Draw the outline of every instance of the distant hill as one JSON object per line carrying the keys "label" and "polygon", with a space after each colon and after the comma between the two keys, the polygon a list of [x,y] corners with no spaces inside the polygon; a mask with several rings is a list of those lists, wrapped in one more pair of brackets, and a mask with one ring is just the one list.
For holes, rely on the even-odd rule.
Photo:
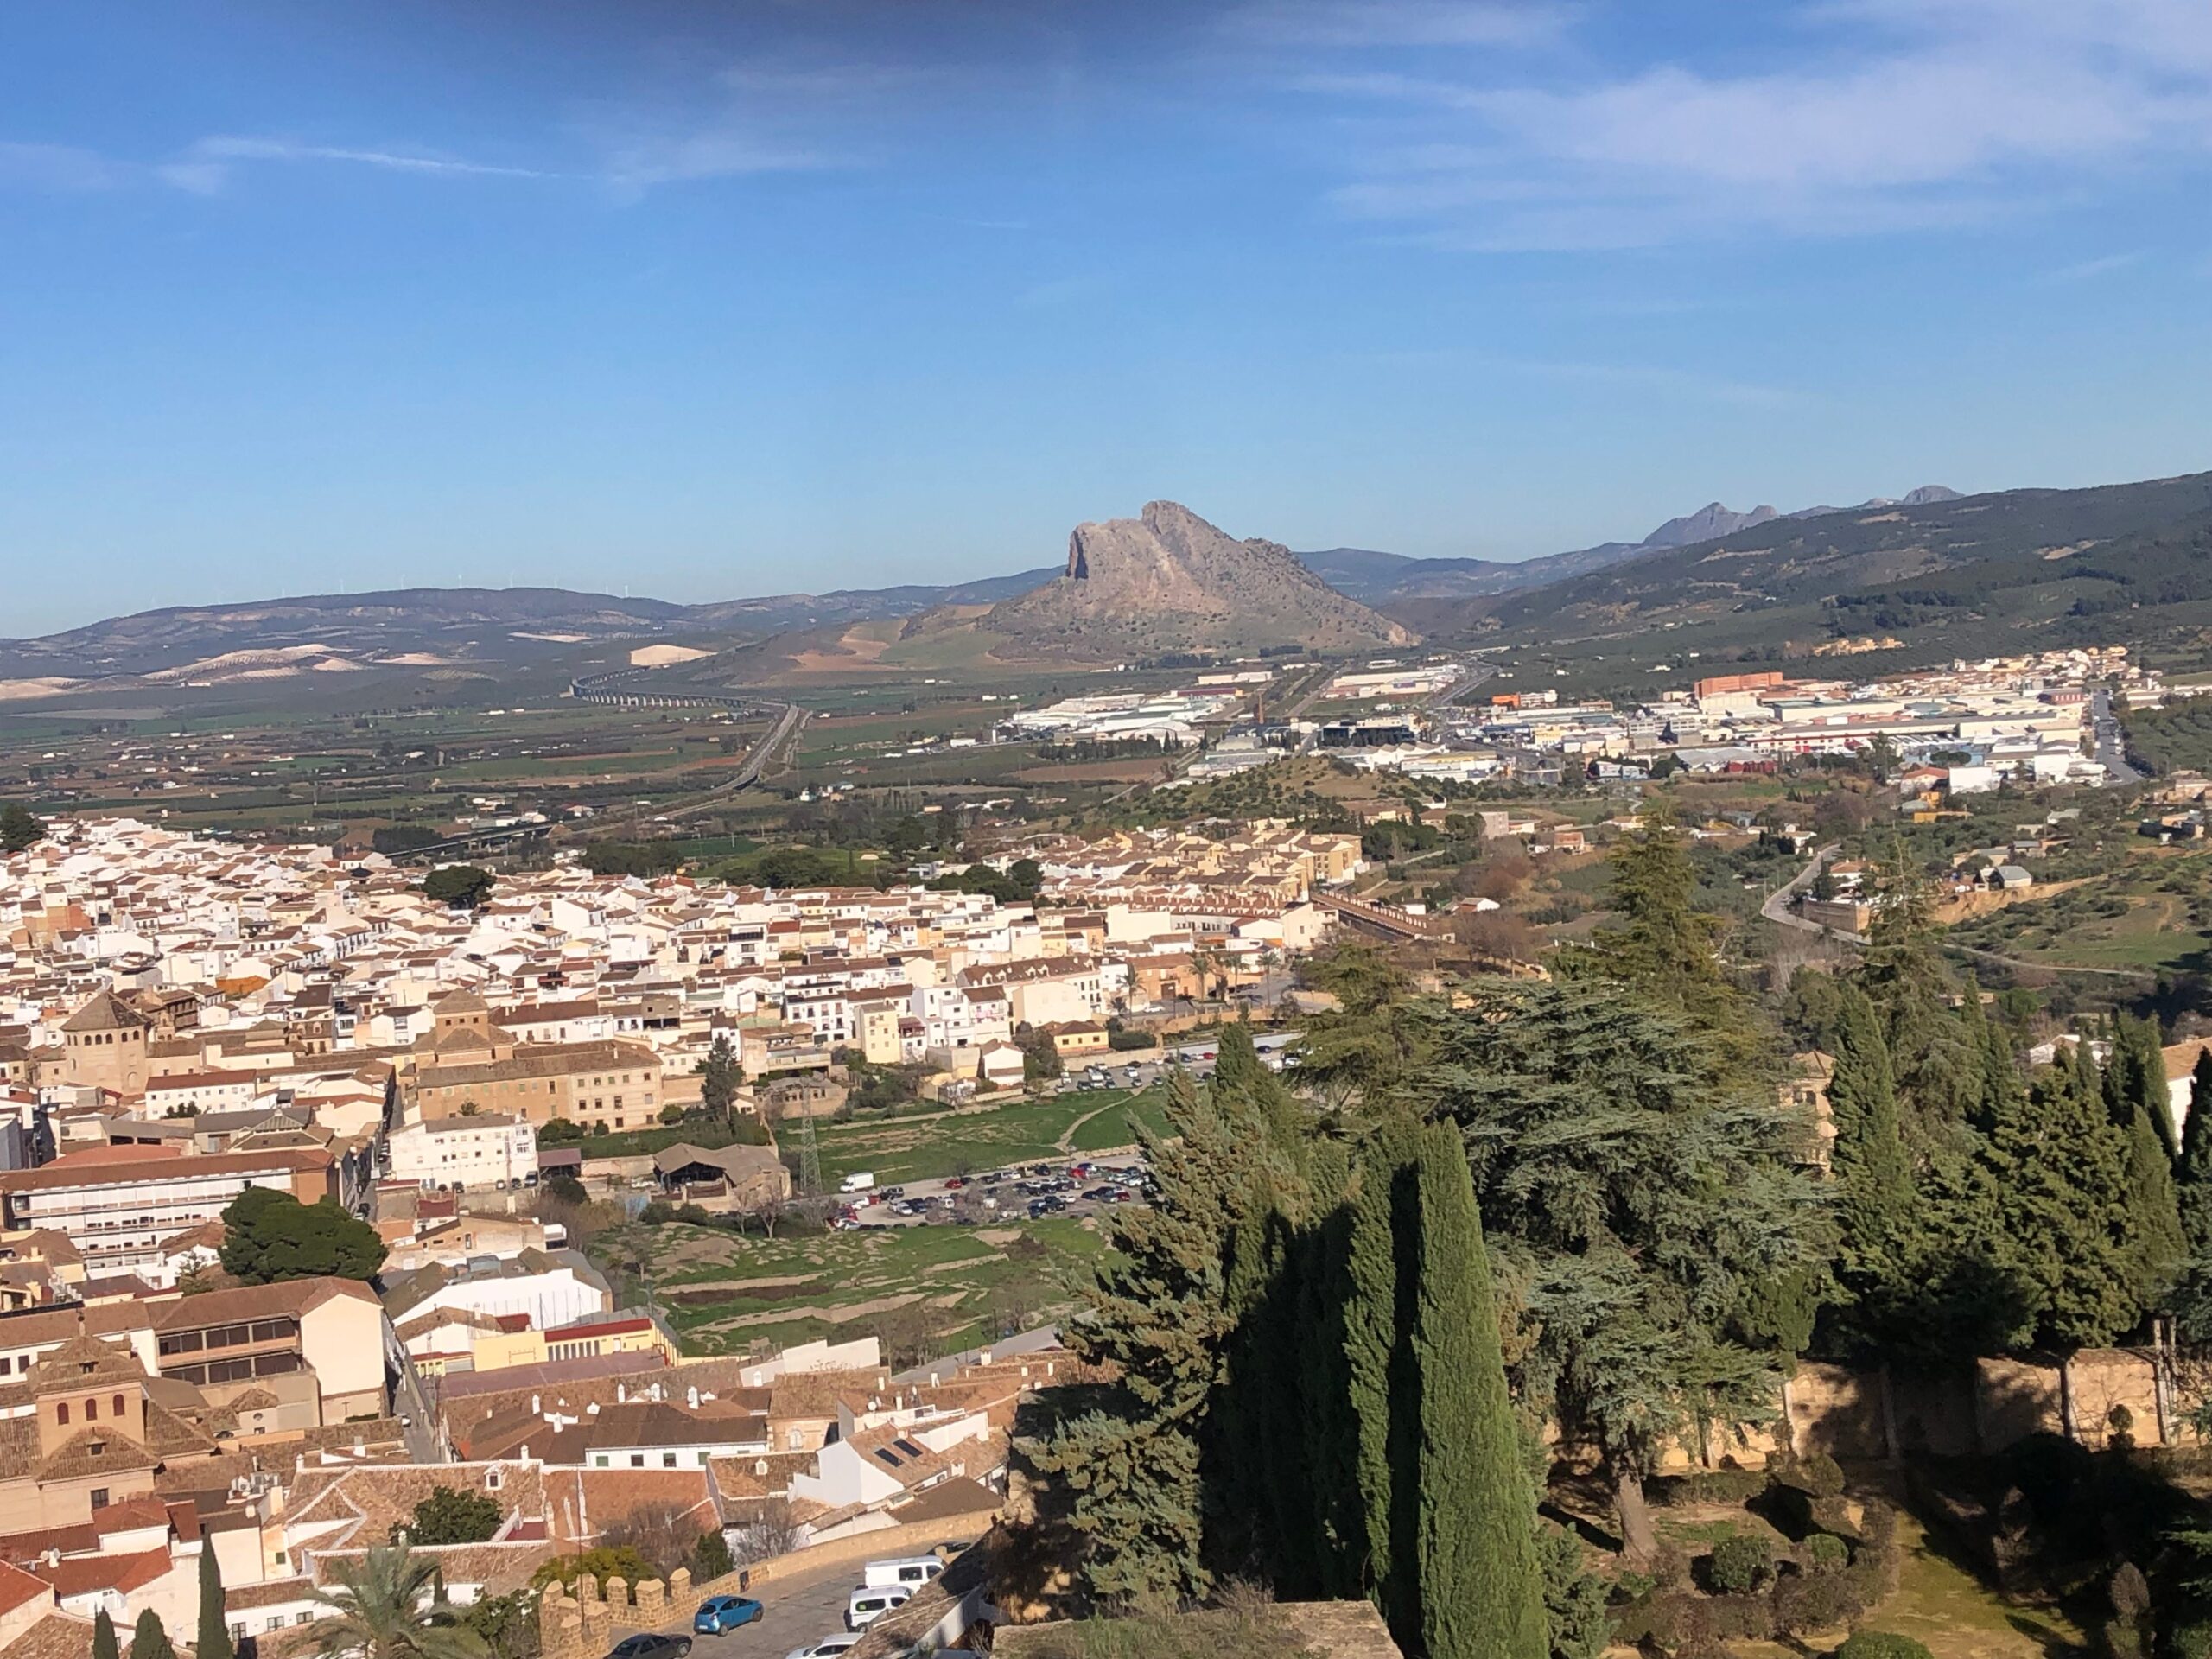
{"label": "distant hill", "polygon": [[491,665],[538,658],[593,641],[681,635],[751,639],[836,623],[912,615],[944,604],[990,604],[1056,576],[1049,567],[963,584],[783,594],[691,606],[552,588],[416,588],[169,608],[136,613],[36,639],[0,641],[0,675],[97,677],[188,671],[209,659],[316,646],[356,667],[390,664],[409,657]]}
{"label": "distant hill", "polygon": [[1541,588],[1470,600],[1414,600],[1392,605],[1390,613],[1433,637],[1543,644],[1567,652],[1651,643],[1655,629],[1669,630],[1664,652],[1752,650],[1790,656],[1848,650],[1891,639],[1927,652],[1979,656],[2114,639],[2114,611],[2128,610],[2127,635],[2145,641],[2162,629],[2195,631],[2212,624],[2212,473],[2077,490],[2030,489],[1970,496],[1930,488],[1906,500],[1770,520],[1704,543],[1644,555]]}
{"label": "distant hill", "polygon": [[1071,533],[1065,569],[1058,578],[995,606],[978,626],[1027,651],[1066,651],[1103,659],[1155,658],[1173,653],[1247,652],[1274,646],[1334,651],[1414,644],[1413,632],[1338,592],[1278,543],[1235,539],[1179,504],[1155,500],[1138,518],[1081,524]]}
{"label": "distant hill", "polygon": [[[1784,517],[1795,518],[1852,510],[1818,506],[1783,516],[1767,505],[1738,513],[1715,500],[1690,514],[1669,519],[1637,543],[1609,542],[1582,549],[1516,562],[1465,558],[1416,559],[1365,549],[1340,548],[1294,555],[1307,568],[1346,594],[1373,607],[1427,598],[1472,598],[1533,588],[1614,566],[1649,554],[1715,539]],[[1877,497],[1857,510],[1957,499],[1957,493],[1937,485],[1916,489],[1897,501]]]}

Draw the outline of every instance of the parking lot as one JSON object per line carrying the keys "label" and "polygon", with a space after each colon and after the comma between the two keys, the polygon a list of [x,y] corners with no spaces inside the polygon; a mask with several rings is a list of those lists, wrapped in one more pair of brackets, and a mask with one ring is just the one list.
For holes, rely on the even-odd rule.
{"label": "parking lot", "polygon": [[842,1223],[864,1227],[898,1227],[931,1224],[1001,1224],[1059,1215],[1082,1216],[1147,1199],[1152,1190],[1149,1170],[1140,1154],[1121,1154],[1109,1159],[1078,1158],[1014,1166],[976,1174],[909,1182],[851,1195]]}

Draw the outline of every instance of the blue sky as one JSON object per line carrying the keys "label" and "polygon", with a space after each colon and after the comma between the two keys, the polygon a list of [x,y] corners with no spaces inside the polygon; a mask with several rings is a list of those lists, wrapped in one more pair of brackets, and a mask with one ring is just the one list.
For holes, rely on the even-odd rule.
{"label": "blue sky", "polygon": [[2212,467],[2212,10],[2202,0],[1260,0],[1180,4],[690,0],[378,4],[74,2],[0,10],[0,637],[157,605],[418,583],[545,583],[689,599],[984,575],[1058,559],[1071,524],[1174,496],[1238,534],[1434,556],[1522,556],[1630,535],[1711,499],[1792,507],[1942,482],[1965,490],[2094,482]]}

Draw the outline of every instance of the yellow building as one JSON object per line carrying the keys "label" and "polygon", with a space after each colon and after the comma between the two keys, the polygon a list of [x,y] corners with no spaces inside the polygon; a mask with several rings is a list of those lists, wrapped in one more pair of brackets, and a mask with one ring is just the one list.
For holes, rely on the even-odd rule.
{"label": "yellow building", "polygon": [[650,1319],[639,1317],[594,1321],[547,1332],[532,1329],[480,1337],[472,1346],[473,1368],[480,1372],[569,1359],[626,1353],[659,1352],[664,1363],[675,1364],[677,1352]]}

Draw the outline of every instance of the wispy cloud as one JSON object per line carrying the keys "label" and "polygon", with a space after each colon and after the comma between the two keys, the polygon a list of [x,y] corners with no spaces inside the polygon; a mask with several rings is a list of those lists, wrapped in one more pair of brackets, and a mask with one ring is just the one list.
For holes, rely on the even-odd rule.
{"label": "wispy cloud", "polygon": [[842,158],[832,151],[777,143],[743,130],[722,129],[665,136],[634,137],[613,143],[602,162],[599,177],[619,191],[631,194],[668,184],[765,174],[810,170],[839,166]]}
{"label": "wispy cloud", "polygon": [[128,173],[92,150],[70,146],[31,143],[0,143],[0,186],[54,194],[67,194],[109,189],[124,180]]}
{"label": "wispy cloud", "polygon": [[1596,248],[1759,232],[1834,235],[1964,222],[2032,207],[2060,188],[2159,159],[2198,168],[2212,162],[2212,5],[2186,0],[1821,0],[1796,11],[1768,70],[1658,63],[1605,76],[1534,84],[1495,59],[1465,66],[1337,58],[1314,66],[1293,86],[1336,103],[1357,137],[1357,176],[1332,195],[1347,214],[1423,225],[1441,241],[1490,248]]}
{"label": "wispy cloud", "polygon": [[491,163],[420,151],[332,145],[267,137],[218,135],[197,140],[183,155],[156,168],[156,175],[171,186],[197,194],[213,194],[226,187],[234,167],[239,163],[327,164],[355,166],[429,177],[536,180],[561,176],[541,169]]}
{"label": "wispy cloud", "polygon": [[2078,262],[2044,272],[2037,280],[2047,285],[2068,285],[2088,282],[2141,264],[2146,256],[2143,251],[2138,250],[2110,254]]}
{"label": "wispy cloud", "polygon": [[631,197],[663,186],[760,175],[861,166],[868,151],[868,134],[949,84],[946,73],[930,66],[820,56],[796,49],[741,59],[724,66],[677,107],[645,120],[634,109],[608,112],[587,124],[587,137],[600,152],[599,176],[621,194]]}

